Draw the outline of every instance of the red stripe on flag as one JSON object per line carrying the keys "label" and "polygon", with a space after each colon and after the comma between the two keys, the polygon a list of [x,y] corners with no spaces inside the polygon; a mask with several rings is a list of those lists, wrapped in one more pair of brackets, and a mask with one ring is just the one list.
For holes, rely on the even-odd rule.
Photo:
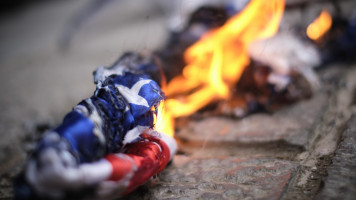
{"label": "red stripe on flag", "polygon": [[159,138],[148,134],[143,133],[141,136],[142,139],[137,142],[130,144],[126,145],[126,151],[122,154],[126,156],[120,157],[114,154],[110,154],[105,157],[112,165],[113,171],[109,179],[113,181],[119,181],[128,173],[132,172],[134,170],[134,166],[133,161],[136,165],[136,168],[128,186],[123,194],[124,195],[129,193],[152,177],[160,172],[165,168],[168,163],[170,159],[170,152],[169,148],[166,143]]}
{"label": "red stripe on flag", "polygon": [[121,158],[117,156],[114,154],[110,154],[105,157],[105,159],[106,159],[111,163],[113,170],[109,180],[117,181],[123,178],[124,176],[132,171],[133,165],[132,161],[129,160],[128,157],[124,156]]}

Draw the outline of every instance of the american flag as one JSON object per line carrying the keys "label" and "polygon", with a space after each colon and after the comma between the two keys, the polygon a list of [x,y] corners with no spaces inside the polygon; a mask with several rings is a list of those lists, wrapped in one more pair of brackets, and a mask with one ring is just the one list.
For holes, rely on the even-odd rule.
{"label": "american flag", "polygon": [[[100,67],[94,74],[96,89],[93,96],[82,101],[69,113],[65,117],[62,123],[56,128],[46,133],[38,145],[25,170],[16,183],[15,195],[16,199],[26,199],[47,198],[66,199],[75,194],[79,197],[84,198],[89,194],[91,198],[106,199],[114,198],[128,193],[154,175],[163,170],[176,151],[176,144],[174,139],[157,132],[153,130],[153,118],[155,114],[155,109],[164,98],[164,94],[156,82],[118,62],[112,68]],[[150,170],[140,167],[150,165]]]}

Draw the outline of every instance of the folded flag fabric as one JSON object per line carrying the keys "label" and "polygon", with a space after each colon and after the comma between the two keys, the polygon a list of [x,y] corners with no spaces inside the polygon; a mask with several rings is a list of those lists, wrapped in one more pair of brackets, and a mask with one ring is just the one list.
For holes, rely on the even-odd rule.
{"label": "folded flag fabric", "polygon": [[[26,167],[15,183],[15,199],[45,199],[49,198],[56,199],[111,199],[127,194],[153,176],[163,170],[176,151],[176,144],[173,138],[160,133],[153,130],[156,111],[159,104],[164,99],[164,95],[157,83],[128,65],[127,56],[124,56],[110,68],[100,67],[94,74],[94,81],[97,87],[93,96],[80,102],[71,112],[67,114],[62,123],[56,128],[44,134]],[[140,70],[140,65],[135,67]]]}

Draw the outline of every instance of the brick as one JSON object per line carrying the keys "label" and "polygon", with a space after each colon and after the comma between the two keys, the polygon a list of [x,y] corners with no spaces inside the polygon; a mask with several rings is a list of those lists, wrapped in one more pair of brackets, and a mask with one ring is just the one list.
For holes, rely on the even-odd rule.
{"label": "brick", "polygon": [[247,158],[231,157],[197,158],[182,156],[176,156],[172,165],[162,172],[159,176],[159,181],[155,186],[147,185],[143,186],[136,191],[124,199],[195,199],[197,198],[206,199],[279,199],[288,182],[295,171],[297,167],[296,163],[289,161],[281,160],[270,158]]}
{"label": "brick", "polygon": [[317,199],[355,199],[356,195],[356,170],[355,172],[356,166],[356,116],[353,116],[349,122],[346,131],[343,133],[342,140],[339,145],[332,160],[332,164],[327,168],[327,173],[328,175],[325,179],[325,184],[323,188],[317,197]]}
{"label": "brick", "polygon": [[267,114],[263,113],[251,115],[245,118],[238,120],[225,117],[213,117],[205,118],[199,121],[191,121],[176,134],[179,139],[191,142],[237,142],[241,143],[262,142],[269,142],[284,139],[294,144],[303,145],[307,144],[308,135],[308,131],[313,125],[316,120],[323,111],[323,109],[327,104],[328,99],[326,93],[319,93],[312,98],[287,107],[272,114]]}

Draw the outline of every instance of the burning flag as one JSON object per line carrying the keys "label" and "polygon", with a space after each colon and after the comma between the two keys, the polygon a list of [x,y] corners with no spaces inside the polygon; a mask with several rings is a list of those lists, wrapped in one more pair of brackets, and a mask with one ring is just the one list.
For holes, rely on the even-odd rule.
{"label": "burning flag", "polygon": [[66,117],[61,125],[44,136],[28,165],[16,190],[18,198],[36,197],[68,198],[74,194],[84,198],[90,190],[93,198],[114,198],[129,193],[152,176],[163,170],[176,151],[176,144],[173,138],[174,134],[174,120],[179,117],[191,115],[208,104],[221,100],[227,100],[232,98],[232,89],[241,78],[244,71],[251,63],[249,50],[253,43],[259,40],[269,38],[276,34],[283,14],[285,0],[252,0],[242,11],[229,19],[220,27],[216,27],[210,30],[184,52],[185,66],[181,75],[172,79],[167,86],[162,85],[162,89],[168,98],[164,101],[165,97],[157,83],[146,76],[147,72],[156,82],[157,70],[150,74],[149,68],[159,68],[157,63],[148,62],[144,59],[137,59],[132,55],[125,55],[110,68],[101,67],[96,70],[94,78],[97,88],[93,96],[81,102]]}
{"label": "burning flag", "polygon": [[138,66],[129,58],[136,58],[130,54],[124,56],[110,68],[100,67],[95,73],[95,81],[97,88],[93,96],[80,102],[64,119],[61,125],[53,130],[46,133],[39,143],[23,174],[16,183],[16,199],[28,199],[47,198],[66,199],[71,198],[74,193],[77,198],[87,198],[89,194],[91,199],[111,199],[127,194],[164,169],[175,153],[176,149],[176,144],[173,138],[153,130],[153,122],[156,108],[165,97],[157,83],[146,76],[139,70],[140,66],[153,63],[142,63]]}
{"label": "burning flag", "polygon": [[[185,66],[182,74],[169,82],[167,87],[164,91],[168,98],[165,103],[165,106],[161,107],[164,116],[162,121],[156,125],[157,129],[164,132],[168,130],[172,133],[174,125],[174,118],[190,115],[212,102],[223,99],[229,99],[231,95],[231,87],[235,85],[240,78],[245,68],[249,63],[248,48],[253,41],[273,36],[277,32],[283,13],[285,4],[284,0],[262,1],[264,0],[253,0],[247,5],[245,9],[227,21],[222,27],[214,29],[204,34],[200,40],[195,43],[184,52]],[[172,124],[173,127],[167,127],[166,124]]]}

